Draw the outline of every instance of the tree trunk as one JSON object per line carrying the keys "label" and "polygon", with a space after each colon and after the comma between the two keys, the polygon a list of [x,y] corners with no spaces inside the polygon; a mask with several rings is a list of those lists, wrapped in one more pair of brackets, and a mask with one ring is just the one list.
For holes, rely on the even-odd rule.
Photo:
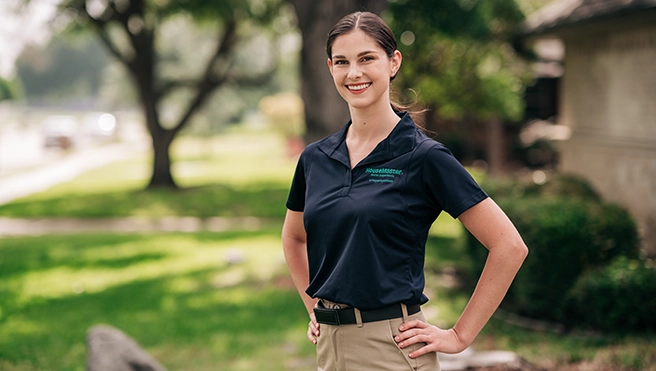
{"label": "tree trunk", "polygon": [[155,188],[159,187],[174,188],[178,188],[172,176],[171,171],[170,146],[178,131],[164,129],[161,125],[158,114],[156,93],[154,87],[154,63],[153,59],[154,51],[150,43],[151,49],[143,48],[135,59],[132,70],[137,86],[143,110],[145,115],[146,125],[151,138],[153,149],[153,154],[152,175],[147,188]]}
{"label": "tree trunk", "polygon": [[174,180],[171,173],[170,146],[175,136],[172,131],[159,128],[156,130],[150,132],[152,141],[154,157],[153,160],[153,170],[151,178],[147,188],[165,187],[170,188],[177,188],[177,185]]}
{"label": "tree trunk", "polygon": [[298,0],[293,0],[303,41],[301,55],[301,96],[304,102],[306,126],[305,141],[310,143],[340,130],[349,118],[348,106],[337,92],[327,66],[327,58],[325,47],[328,33],[337,21],[351,12],[365,10],[379,14],[385,9],[387,0],[318,0],[314,1]]}
{"label": "tree trunk", "polygon": [[[197,81],[170,79],[156,83],[156,67],[158,63],[158,55],[155,50],[155,35],[158,28],[158,16],[168,13],[157,6],[150,6],[146,0],[124,1],[122,6],[116,1],[105,1],[102,11],[95,7],[94,16],[90,15],[86,0],[71,0],[63,3],[64,7],[72,10],[81,16],[81,20],[90,22],[93,27],[110,52],[127,68],[136,85],[147,128],[152,140],[154,157],[152,177],[147,188],[160,187],[177,188],[171,173],[170,145],[175,137],[189,122],[191,117],[197,112],[213,91],[230,79],[229,68],[217,68],[218,65],[230,67],[227,60],[237,39],[236,33],[237,21],[233,14],[227,14],[220,24],[220,33],[214,54],[208,59],[204,72]],[[195,86],[196,93],[178,122],[169,130],[161,126],[158,110],[158,101],[172,90],[177,88]],[[115,26],[123,30],[131,48],[131,52],[124,52],[110,35],[109,30]],[[190,3],[189,8],[206,6],[200,2],[194,2],[194,7]],[[174,10],[181,11],[174,5]]]}
{"label": "tree trunk", "polygon": [[504,126],[502,120],[497,117],[491,117],[487,123],[487,138],[486,147],[488,167],[488,173],[494,176],[502,174],[505,166],[506,154],[506,150],[507,146],[505,144]]}

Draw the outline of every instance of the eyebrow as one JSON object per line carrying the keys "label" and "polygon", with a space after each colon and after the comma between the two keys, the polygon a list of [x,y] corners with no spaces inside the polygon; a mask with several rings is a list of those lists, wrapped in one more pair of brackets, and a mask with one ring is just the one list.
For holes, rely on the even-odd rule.
{"label": "eyebrow", "polygon": [[[376,52],[372,50],[366,50],[368,51],[364,51],[358,54],[357,57],[361,57],[368,54],[373,54]],[[346,57],[342,55],[335,55],[331,58],[336,59],[334,58],[341,59],[346,59]]]}

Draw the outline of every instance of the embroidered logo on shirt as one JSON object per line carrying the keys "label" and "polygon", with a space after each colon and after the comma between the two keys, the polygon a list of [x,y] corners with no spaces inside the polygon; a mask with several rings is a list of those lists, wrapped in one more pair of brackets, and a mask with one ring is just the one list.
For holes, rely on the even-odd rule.
{"label": "embroidered logo on shirt", "polygon": [[402,170],[390,168],[366,168],[365,172],[370,175],[369,182],[378,183],[393,183],[396,177],[403,174]]}

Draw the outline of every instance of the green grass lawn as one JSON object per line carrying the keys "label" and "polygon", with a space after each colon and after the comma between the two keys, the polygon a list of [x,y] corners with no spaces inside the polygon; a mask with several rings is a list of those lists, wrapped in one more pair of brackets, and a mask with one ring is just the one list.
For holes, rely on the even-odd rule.
{"label": "green grass lawn", "polygon": [[[123,330],[170,370],[215,370],[219,364],[221,370],[312,370],[314,359],[313,347],[305,338],[307,316],[287,274],[280,246],[278,225],[261,231],[213,233],[126,235],[81,235],[5,238],[0,245],[0,370],[84,370],[86,354],[85,343],[86,330],[97,324],[108,324]],[[493,349],[514,350],[530,362],[552,370],[579,362],[605,365],[610,370],[654,370],[654,343],[647,338],[584,337],[526,330],[493,318],[473,346],[478,350]],[[425,307],[427,317],[436,325],[447,327],[454,323],[468,299],[468,293],[456,285],[450,285],[450,273],[460,273],[464,259],[458,238],[436,234],[429,239],[427,259],[427,293],[431,300]]]}
{"label": "green grass lawn", "polygon": [[276,228],[257,232],[239,232],[215,234],[111,235],[56,236],[3,239],[0,256],[0,370],[83,370],[85,363],[85,332],[94,325],[104,323],[121,329],[145,347],[154,357],[171,370],[217,370],[217,365],[226,370],[310,370],[313,359],[312,345],[304,340],[306,313],[287,276]]}
{"label": "green grass lawn", "polygon": [[[143,191],[149,175],[147,156],[117,163],[90,172],[44,192],[0,206],[0,215],[18,217],[78,217],[83,218],[136,216],[258,216],[272,218],[275,224],[258,231],[236,231],[220,233],[94,234],[41,236],[0,239],[0,370],[85,370],[85,331],[97,324],[108,324],[123,330],[170,370],[313,370],[314,348],[305,338],[307,316],[284,267],[279,234],[287,191],[296,161],[285,154],[283,142],[270,134],[238,131],[216,138],[180,138],[173,150],[175,178],[184,189],[173,191]],[[550,370],[656,370],[656,342],[649,337],[566,334],[528,330],[493,318],[473,345],[478,350],[492,349],[513,350],[530,362]],[[469,292],[458,283],[475,279],[466,275],[470,263],[464,251],[460,223],[442,215],[430,233],[426,260],[428,304],[424,308],[431,323],[446,327],[453,325],[468,300]]]}

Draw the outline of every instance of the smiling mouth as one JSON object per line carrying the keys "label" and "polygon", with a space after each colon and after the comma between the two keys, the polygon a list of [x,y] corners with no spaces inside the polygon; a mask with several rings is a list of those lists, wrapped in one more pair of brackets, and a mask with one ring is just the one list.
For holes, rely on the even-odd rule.
{"label": "smiling mouth", "polygon": [[347,89],[351,91],[358,91],[363,90],[371,86],[371,83],[362,83],[364,84],[350,85],[346,85]]}

